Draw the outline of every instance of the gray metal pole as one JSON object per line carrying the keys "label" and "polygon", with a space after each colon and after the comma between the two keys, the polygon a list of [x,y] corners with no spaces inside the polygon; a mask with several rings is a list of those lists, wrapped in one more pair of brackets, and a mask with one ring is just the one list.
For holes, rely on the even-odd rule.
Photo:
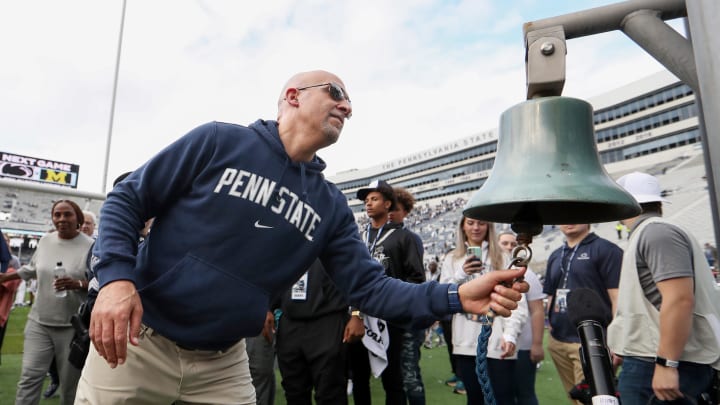
{"label": "gray metal pole", "polygon": [[622,31],[670,71],[697,92],[698,88],[697,74],[692,45],[689,41],[669,26],[659,17],[660,13],[654,10],[639,10],[626,16],[621,23]]}
{"label": "gray metal pole", "polygon": [[558,26],[563,26],[566,40],[615,30],[619,29],[622,21],[627,15],[637,10],[645,9],[658,11],[661,19],[666,20],[684,17],[686,13],[685,8],[685,0],[632,0],[563,15],[525,23],[523,27],[524,38],[531,31]]}
{"label": "gray metal pole", "polygon": [[685,0],[632,0],[624,2],[526,23],[523,26],[526,50],[527,99],[539,96],[560,95],[565,81],[565,40],[621,29],[624,24],[628,25],[627,34],[643,46],[657,59],[668,66],[669,70],[692,86],[697,83],[692,48],[688,41],[662,22],[663,20],[677,18],[686,16]]}
{"label": "gray metal pole", "polygon": [[[689,1],[681,0],[632,0],[624,2],[526,23],[522,26],[527,48],[548,30],[555,30],[560,26],[566,40],[621,29],[667,68],[695,91],[700,114],[700,124],[716,245],[720,247],[720,222],[718,208],[720,197],[720,165],[712,162],[720,162],[720,115],[713,112],[720,111],[720,66],[717,55],[720,55],[720,40],[717,36],[716,22],[720,20],[720,3],[716,0],[693,0]],[[688,16],[692,41],[689,42],[661,21]],[[531,68],[530,59],[535,54],[527,54],[527,67]],[[546,77],[535,72],[527,78]],[[528,81],[528,90],[534,84]],[[564,71],[559,77],[564,81]],[[545,66],[540,62],[539,70]],[[709,115],[703,113],[708,110]]]}
{"label": "gray metal pole", "polygon": [[110,156],[111,144],[114,121],[114,116],[119,73],[122,45],[126,7],[126,0],[123,0],[121,19],[119,34],[116,60],[113,85],[108,132],[106,144],[106,149],[104,165],[103,177],[101,193],[106,193],[106,189],[108,176],[108,171]]}
{"label": "gray metal pole", "polygon": [[699,92],[696,96],[697,102],[700,107],[700,122],[709,196],[715,236],[715,246],[720,248],[720,215],[718,211],[718,203],[720,199],[720,163],[716,164],[712,162],[720,162],[720,114],[716,113],[720,110],[720,65],[718,57],[720,53],[720,40],[717,34],[717,21],[720,21],[720,2],[713,0],[692,0],[687,2],[688,23],[693,46],[699,84]]}

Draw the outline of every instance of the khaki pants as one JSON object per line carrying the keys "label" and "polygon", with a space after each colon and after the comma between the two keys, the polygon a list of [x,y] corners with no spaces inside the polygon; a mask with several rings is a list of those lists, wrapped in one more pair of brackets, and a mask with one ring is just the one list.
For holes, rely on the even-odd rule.
{"label": "khaki pants", "polygon": [[174,402],[178,404],[255,404],[255,393],[250,375],[244,339],[224,352],[212,351],[186,350],[179,347],[173,342],[143,325],[144,330],[139,346],[128,345],[128,353],[126,362],[112,370],[92,345],[78,387],[75,404],[170,404]]}
{"label": "khaki pants", "polygon": [[[581,345],[578,343],[567,343],[559,341],[550,336],[547,348],[552,358],[564,388],[567,394],[573,387],[584,379],[584,374],[582,369],[582,365],[579,352]],[[580,401],[574,401],[576,404],[581,405]]]}

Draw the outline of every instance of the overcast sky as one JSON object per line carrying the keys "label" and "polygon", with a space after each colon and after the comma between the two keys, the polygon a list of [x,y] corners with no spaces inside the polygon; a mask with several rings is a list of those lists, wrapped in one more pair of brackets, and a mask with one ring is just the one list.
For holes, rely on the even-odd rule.
{"label": "overcast sky", "polygon": [[[165,146],[199,124],[213,120],[249,124],[258,118],[275,119],[276,101],[283,84],[295,72],[321,68],[334,72],[344,80],[352,99],[354,111],[338,143],[318,153],[328,163],[327,176],[353,168],[363,168],[496,127],[501,112],[525,99],[523,23],[617,2],[608,0],[471,0],[255,1],[128,0],[107,185],[119,174],[134,169]],[[52,1],[0,1],[0,151],[81,165],[78,189],[102,193],[103,173],[122,6],[122,0]],[[664,69],[620,31],[568,41],[566,96],[589,98]]]}

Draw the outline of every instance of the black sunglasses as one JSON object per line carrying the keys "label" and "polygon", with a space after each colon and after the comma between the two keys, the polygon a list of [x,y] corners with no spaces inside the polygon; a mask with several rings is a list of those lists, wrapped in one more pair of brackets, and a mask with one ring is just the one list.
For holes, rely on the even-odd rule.
{"label": "black sunglasses", "polygon": [[337,84],[332,82],[318,84],[297,88],[296,90],[300,91],[311,88],[326,86],[328,86],[328,90],[332,99],[336,101],[340,101],[345,100],[351,104],[351,100],[350,99],[345,92],[342,87]]}

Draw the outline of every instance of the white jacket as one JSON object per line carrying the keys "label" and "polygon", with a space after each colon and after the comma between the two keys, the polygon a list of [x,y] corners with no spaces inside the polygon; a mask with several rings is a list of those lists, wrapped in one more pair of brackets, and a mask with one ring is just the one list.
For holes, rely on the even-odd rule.
{"label": "white jacket", "polygon": [[[499,359],[502,353],[502,339],[517,345],[517,339],[524,325],[528,320],[528,307],[525,302],[525,294],[518,304],[518,308],[512,312],[511,316],[507,318],[499,316],[495,317],[493,323],[493,330],[488,345],[488,358]],[[477,356],[477,341],[482,327],[481,323],[468,318],[477,317],[471,314],[459,313],[453,316],[452,323],[452,335],[453,353],[460,355]],[[464,257],[456,259],[451,252],[444,259],[441,269],[440,283],[456,283],[461,284],[470,280],[475,276],[468,276],[463,270]],[[483,257],[487,257],[487,244],[483,243]],[[490,263],[486,260],[485,269],[491,269]],[[515,359],[517,355],[517,349],[514,355],[504,359]]]}

